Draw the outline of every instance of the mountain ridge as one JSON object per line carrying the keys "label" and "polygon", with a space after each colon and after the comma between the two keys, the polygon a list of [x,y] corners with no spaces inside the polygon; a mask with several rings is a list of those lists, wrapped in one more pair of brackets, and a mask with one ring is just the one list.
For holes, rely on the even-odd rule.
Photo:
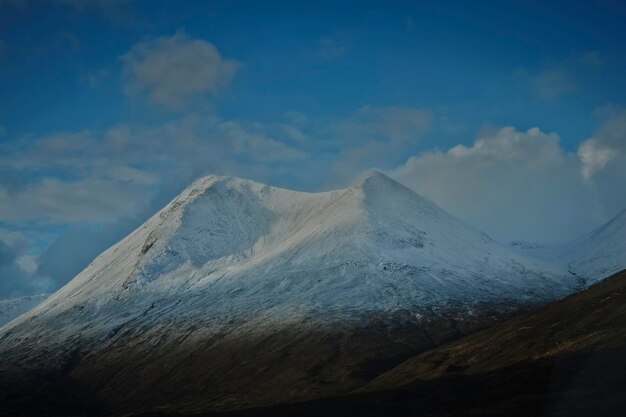
{"label": "mountain ridge", "polygon": [[561,297],[581,288],[579,281],[560,266],[521,255],[496,242],[390,178],[374,173],[353,187],[319,193],[298,192],[231,177],[201,177],[138,228],[103,253],[69,283],[33,310],[10,323],[0,333],[0,370],[41,379],[40,375],[60,381],[70,380],[101,396],[114,410],[166,407],[193,410],[234,408],[237,404],[262,405],[276,400],[278,393],[291,401],[353,390],[393,366],[420,352],[493,323],[497,319]]}
{"label": "mountain ridge", "polygon": [[[303,193],[267,186],[256,182],[228,177],[208,176],[198,180],[129,236],[102,254],[69,284],[51,297],[45,304],[59,306],[59,299],[78,300],[98,296],[119,296],[139,289],[168,293],[205,288],[228,278],[232,281],[252,271],[282,268],[281,273],[329,268],[341,277],[352,262],[369,279],[364,282],[380,287],[384,285],[372,277],[390,275],[395,270],[425,275],[420,284],[431,290],[412,294],[424,300],[436,294],[460,296],[454,288],[458,284],[479,299],[481,294],[514,298],[514,292],[524,288],[547,293],[547,298],[565,294],[576,285],[559,271],[551,270],[549,265],[510,253],[487,236],[471,228],[412,191],[380,173],[373,173],[355,186],[345,189],[320,193]],[[508,281],[497,280],[480,285],[479,275],[495,276],[510,274]],[[409,280],[400,280],[395,285],[412,286]],[[478,278],[474,283],[462,277],[468,274]],[[470,260],[463,264],[461,254]],[[106,280],[96,277],[106,273]],[[353,287],[358,289],[361,284],[354,282]],[[533,301],[530,292],[525,299]]]}
{"label": "mountain ridge", "polygon": [[585,286],[592,285],[602,279],[626,268],[626,210],[625,208],[607,222],[595,229],[581,236],[570,241],[558,244],[544,244],[528,242],[511,242],[510,246],[520,253],[540,259],[562,265],[570,273],[582,281]]}

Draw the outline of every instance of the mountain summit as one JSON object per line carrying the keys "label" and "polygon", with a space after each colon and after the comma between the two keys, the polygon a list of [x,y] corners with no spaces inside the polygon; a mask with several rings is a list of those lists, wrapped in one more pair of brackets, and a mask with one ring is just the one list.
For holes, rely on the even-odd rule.
{"label": "mountain summit", "polygon": [[0,369],[30,369],[37,375],[46,372],[76,381],[114,406],[148,408],[157,405],[228,408],[229,402],[266,404],[280,392],[284,399],[296,399],[351,389],[373,377],[386,366],[464,332],[497,315],[557,298],[576,290],[580,281],[560,267],[519,254],[497,243],[383,174],[373,173],[351,188],[318,193],[297,192],[232,177],[207,176],[199,179],[127,237],[97,257],[86,269],[36,308],[5,326],[0,333]]}

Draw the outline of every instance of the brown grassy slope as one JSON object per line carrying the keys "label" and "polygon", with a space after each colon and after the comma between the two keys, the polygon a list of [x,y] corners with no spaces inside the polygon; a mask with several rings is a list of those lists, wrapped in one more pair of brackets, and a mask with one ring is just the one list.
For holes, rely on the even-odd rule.
{"label": "brown grassy slope", "polygon": [[504,416],[511,417],[548,416],[553,417],[624,416],[626,411],[626,270],[611,277],[587,290],[466,337],[417,355],[378,377],[361,389],[348,395],[338,395],[301,403],[287,403],[276,406],[202,415],[214,417],[293,416],[425,417],[460,416]]}
{"label": "brown grassy slope", "polygon": [[[172,336],[155,326],[147,329],[156,336],[136,338],[136,331],[121,332],[98,349],[85,353],[77,348],[63,355],[63,362],[54,368],[21,366],[0,355],[0,415],[64,415],[85,413],[122,414],[154,410],[170,410],[177,413],[189,413],[212,410],[231,410],[305,400],[344,394],[362,386],[374,378],[419,353],[489,325],[500,316],[513,314],[509,306],[503,306],[500,313],[492,306],[477,309],[477,314],[467,318],[459,317],[458,311],[449,310],[446,315],[423,313],[423,324],[411,312],[371,313],[349,318],[338,318],[320,323],[304,321],[293,326],[258,328],[249,325],[243,330],[237,327],[226,333],[209,337],[183,338],[194,331],[186,331],[184,326],[204,326],[199,322],[180,324],[183,337]],[[15,352],[15,356],[28,355],[28,352]]]}
{"label": "brown grassy slope", "polygon": [[[169,349],[171,361],[149,357],[141,361],[143,372],[140,379],[129,365],[133,358],[124,351],[109,351],[113,355],[79,359],[71,373],[71,384],[57,378],[45,384],[25,384],[30,396],[26,397],[8,378],[0,378],[0,414],[24,415],[79,414],[92,415],[93,411],[80,407],[75,411],[77,399],[67,394],[84,392],[109,405],[101,408],[117,415],[159,408],[165,416],[214,410],[211,415],[246,416],[266,415],[279,416],[448,416],[465,415],[550,416],[623,415],[626,404],[626,272],[622,272],[585,291],[461,339],[436,347],[423,336],[421,327],[399,325],[400,320],[359,322],[359,329],[351,328],[342,337],[336,332],[326,337],[309,332],[269,335],[260,343],[240,342],[206,347],[191,357]],[[448,335],[455,327],[443,326],[446,330],[428,329],[427,335]],[[325,397],[302,403],[292,402],[321,396]],[[412,358],[393,363],[403,354]],[[344,394],[351,387],[359,392]],[[181,372],[173,379],[171,372]]]}
{"label": "brown grassy slope", "polygon": [[553,303],[435,349],[419,354],[373,380],[366,389],[386,389],[411,383],[418,380],[429,380],[452,374],[474,375],[509,367],[517,364],[581,354],[592,355],[603,350],[622,349],[626,346],[626,271],[622,271],[586,290]]}

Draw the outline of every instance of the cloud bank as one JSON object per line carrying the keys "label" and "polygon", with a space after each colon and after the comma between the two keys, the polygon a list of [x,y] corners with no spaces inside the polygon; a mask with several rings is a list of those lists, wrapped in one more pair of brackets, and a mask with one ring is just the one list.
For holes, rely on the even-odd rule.
{"label": "cloud bank", "polygon": [[622,192],[626,179],[626,161],[622,153],[626,145],[626,112],[622,111],[607,121],[594,137],[583,141],[576,152],[567,152],[561,146],[559,136],[555,133],[546,134],[536,127],[524,132],[510,126],[483,133],[470,145],[457,145],[445,151],[438,150],[423,152],[412,157],[405,163],[390,172],[396,178],[468,222],[501,240],[519,239],[552,242],[573,238],[607,220],[626,207],[626,193]]}

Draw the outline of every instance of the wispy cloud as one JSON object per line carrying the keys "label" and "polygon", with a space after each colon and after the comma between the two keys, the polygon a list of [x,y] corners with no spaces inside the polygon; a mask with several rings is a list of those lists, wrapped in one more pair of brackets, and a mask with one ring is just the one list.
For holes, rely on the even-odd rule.
{"label": "wispy cloud", "polygon": [[334,145],[337,149],[337,156],[332,168],[335,181],[340,184],[345,184],[351,182],[365,170],[385,164],[393,163],[396,154],[415,143],[423,133],[430,129],[431,116],[428,111],[416,108],[392,106],[388,107],[378,107],[364,106],[354,111],[349,117],[337,121],[329,126],[327,137],[334,139]]}
{"label": "wispy cloud", "polygon": [[350,35],[346,31],[336,33],[330,36],[326,36],[319,39],[314,50],[314,55],[325,60],[330,61],[338,60],[347,54],[350,49],[351,45]]}
{"label": "wispy cloud", "polygon": [[239,67],[239,62],[224,58],[213,44],[201,39],[192,39],[182,31],[178,31],[174,36],[158,38],[141,42],[132,47],[130,51],[121,57],[124,64],[124,73],[126,81],[125,92],[132,96],[146,96],[151,103],[174,109],[180,109],[195,98],[216,95],[230,83]]}
{"label": "wispy cloud", "polygon": [[25,238],[19,233],[0,230],[0,295],[7,297],[15,297],[27,294],[45,292],[50,290],[50,279],[36,273],[37,264],[33,257],[25,252],[26,245],[22,242]]}
{"label": "wispy cloud", "polygon": [[250,175],[266,166],[279,166],[298,162],[305,158],[305,152],[284,141],[284,137],[297,135],[298,131],[294,128],[279,135],[274,134],[281,130],[260,124],[223,120],[207,114],[202,116],[190,115],[155,126],[129,125],[117,125],[104,131],[86,131],[59,133],[42,137],[24,137],[3,146],[0,158],[5,177],[22,178],[17,184],[4,183],[0,188],[0,216],[6,220],[39,221],[58,223],[87,222],[106,222],[134,214],[143,207],[141,201],[149,200],[156,187],[164,181],[189,181],[205,172]]}
{"label": "wispy cloud", "polygon": [[542,68],[533,71],[526,69],[518,69],[516,74],[528,83],[536,95],[540,98],[547,101],[554,101],[571,94],[575,93],[580,87],[581,80],[590,73],[600,71],[604,63],[604,59],[598,52],[592,51],[582,53],[573,55],[565,59],[548,63]]}
{"label": "wispy cloud", "polygon": [[541,71],[534,77],[533,84],[535,91],[539,97],[549,100],[553,100],[558,98],[567,93],[575,91],[577,87],[569,73],[564,68],[550,68]]}

